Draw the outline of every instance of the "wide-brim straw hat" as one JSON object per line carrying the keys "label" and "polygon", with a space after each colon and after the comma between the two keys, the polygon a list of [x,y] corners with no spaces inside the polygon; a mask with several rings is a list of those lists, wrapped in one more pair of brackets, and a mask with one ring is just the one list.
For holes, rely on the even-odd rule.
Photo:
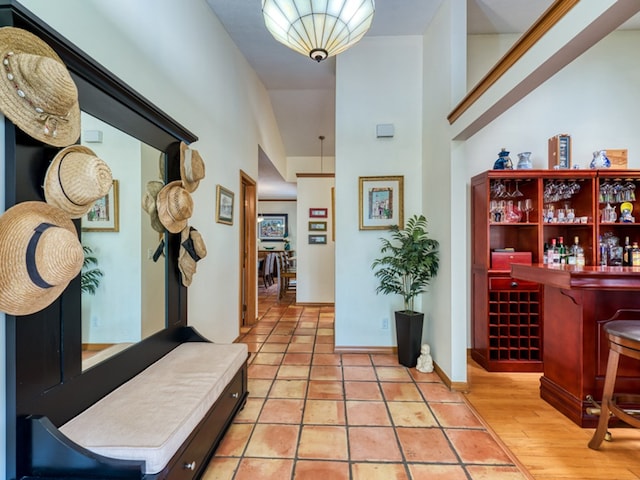
{"label": "wide-brim straw hat", "polygon": [[157,197],[160,190],[164,187],[164,183],[160,181],[149,181],[147,184],[145,193],[142,200],[142,206],[145,212],[149,214],[152,228],[157,232],[162,233],[164,232],[164,227],[158,216],[157,203]]}
{"label": "wide-brim straw hat", "polygon": [[0,109],[13,123],[30,136],[47,144],[62,147],[74,144],[80,136],[80,113],[77,88],[64,63],[51,47],[38,37],[23,29],[12,27],[2,27],[0,31],[0,57],[2,61],[0,80]]}
{"label": "wide-brim straw hat", "polygon": [[156,202],[159,220],[168,231],[172,233],[177,233],[182,231],[186,226],[193,211],[193,201],[189,192],[182,186],[182,182],[178,180],[169,183],[162,188],[158,194]]}
{"label": "wide-brim straw hat", "polygon": [[0,310],[12,315],[28,315],[44,309],[56,300],[72,279],[76,277],[81,270],[84,259],[83,249],[73,223],[65,212],[44,202],[27,201],[17,204],[6,211],[0,218],[0,306]]}
{"label": "wide-brim straw hat", "polygon": [[46,173],[44,184],[45,200],[49,203],[67,212],[71,218],[80,218],[89,211],[97,200],[105,196],[109,191],[113,183],[112,174],[109,166],[90,149],[80,145],[73,145],[63,149],[54,157]]}
{"label": "wide-brim straw hat", "polygon": [[195,191],[198,186],[200,181],[205,177],[205,165],[203,160],[198,151],[190,148],[183,142],[180,143],[180,173],[182,182],[185,189],[189,192]]}
{"label": "wide-brim straw hat", "polygon": [[179,269],[182,275],[182,284],[187,287],[191,285],[193,276],[196,272],[197,262],[206,256],[207,252],[204,240],[199,232],[195,228],[187,226],[181,233],[181,240],[178,264]]}

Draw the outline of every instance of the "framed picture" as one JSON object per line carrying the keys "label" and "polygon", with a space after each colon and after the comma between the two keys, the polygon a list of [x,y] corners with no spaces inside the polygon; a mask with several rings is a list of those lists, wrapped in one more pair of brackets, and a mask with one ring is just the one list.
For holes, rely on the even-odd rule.
{"label": "framed picture", "polygon": [[81,219],[81,225],[82,231],[91,232],[119,232],[119,181],[114,179],[111,190],[103,197],[97,200],[93,206]]}
{"label": "framed picture", "polygon": [[258,237],[262,242],[276,241],[280,242],[284,241],[288,232],[288,214],[262,214],[263,220],[258,225]]}
{"label": "framed picture", "polygon": [[233,225],[234,203],[234,193],[218,184],[216,190],[217,203],[216,216],[216,222],[229,225]]}
{"label": "framed picture", "polygon": [[308,237],[308,243],[311,244],[327,244],[327,235],[323,234],[310,234]]}
{"label": "framed picture", "polygon": [[326,231],[327,229],[327,222],[325,221],[309,221],[308,226],[308,230],[311,231]]}
{"label": "framed picture", "polygon": [[377,177],[359,177],[359,230],[374,230],[387,229],[393,225],[397,225],[401,229],[403,226],[403,176],[381,176]]}
{"label": "framed picture", "polygon": [[314,218],[327,218],[328,214],[328,209],[326,208],[310,208],[309,211],[309,217]]}

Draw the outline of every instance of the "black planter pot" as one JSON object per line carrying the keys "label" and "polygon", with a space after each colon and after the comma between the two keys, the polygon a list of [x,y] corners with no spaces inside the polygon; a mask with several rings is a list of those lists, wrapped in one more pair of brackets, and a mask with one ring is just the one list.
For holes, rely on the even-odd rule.
{"label": "black planter pot", "polygon": [[420,354],[424,314],[416,312],[396,311],[395,314],[397,341],[398,360],[401,365],[411,368],[416,366],[418,358]]}

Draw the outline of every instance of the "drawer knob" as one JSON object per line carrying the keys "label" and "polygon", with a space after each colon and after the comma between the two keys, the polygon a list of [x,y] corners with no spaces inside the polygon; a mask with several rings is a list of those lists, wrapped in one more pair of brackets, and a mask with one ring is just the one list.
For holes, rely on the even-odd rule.
{"label": "drawer knob", "polygon": [[511,282],[511,287],[514,288],[518,287],[518,282],[514,281]]}
{"label": "drawer knob", "polygon": [[192,462],[184,464],[184,469],[194,471],[196,467],[196,463],[197,462],[193,461]]}
{"label": "drawer knob", "polygon": [[239,397],[239,393],[237,392],[233,392],[231,395],[232,398],[237,398]]}

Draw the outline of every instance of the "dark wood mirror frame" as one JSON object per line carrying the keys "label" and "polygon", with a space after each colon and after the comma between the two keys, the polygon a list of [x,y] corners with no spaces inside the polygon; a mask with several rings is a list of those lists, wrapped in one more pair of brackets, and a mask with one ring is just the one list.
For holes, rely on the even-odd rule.
{"label": "dark wood mirror frame", "polygon": [[[28,415],[44,415],[55,425],[59,426],[156,361],[194,332],[186,327],[186,288],[181,286],[177,264],[180,235],[167,235],[166,283],[166,328],[89,370],[82,372],[81,357],[80,277],[72,281],[61,297],[44,310],[28,316],[6,316],[6,384],[7,478],[19,478],[28,461],[25,457],[29,440],[23,419]],[[67,66],[78,88],[81,109],[166,154],[166,181],[179,179],[179,142],[192,143],[197,138],[57,33],[16,1],[0,0],[0,26],[14,26],[30,31],[48,43],[60,56]],[[34,200],[43,201],[42,182],[48,163],[59,150],[32,139],[18,129],[10,121],[5,120],[6,209],[19,202]]]}

